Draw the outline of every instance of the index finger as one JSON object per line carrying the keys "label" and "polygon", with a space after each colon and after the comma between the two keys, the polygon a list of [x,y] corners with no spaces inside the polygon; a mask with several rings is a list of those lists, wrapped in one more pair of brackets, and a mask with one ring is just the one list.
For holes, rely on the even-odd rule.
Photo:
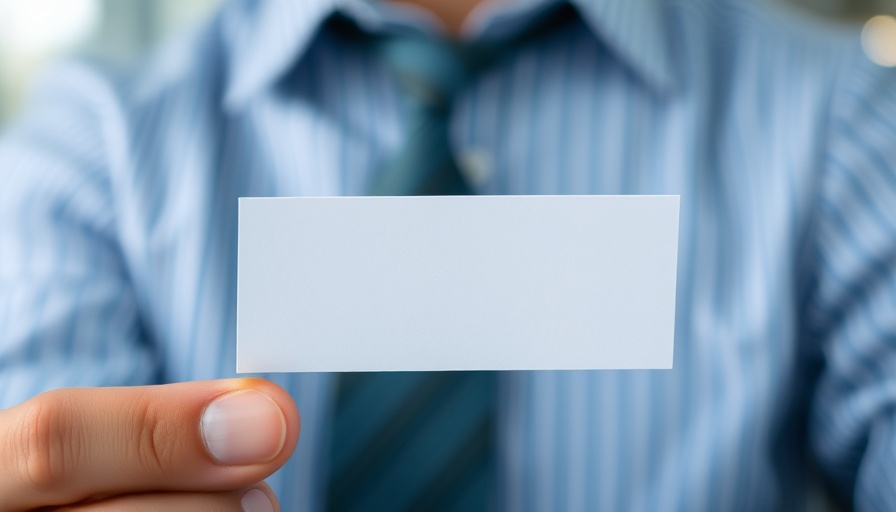
{"label": "index finger", "polygon": [[129,388],[63,389],[42,394],[18,406],[0,412],[0,510],[26,509],[71,503],[98,496],[161,490],[174,491],[218,491],[240,488],[262,480],[284,464],[295,448],[300,430],[299,414],[289,395],[273,383],[259,379],[224,380]]}

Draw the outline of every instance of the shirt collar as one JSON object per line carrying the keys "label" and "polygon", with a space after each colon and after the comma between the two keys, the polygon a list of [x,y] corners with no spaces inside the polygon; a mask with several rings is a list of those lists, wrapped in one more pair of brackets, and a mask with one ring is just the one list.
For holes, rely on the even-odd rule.
{"label": "shirt collar", "polygon": [[595,35],[599,38],[640,76],[645,81],[659,91],[667,91],[674,86],[674,79],[669,31],[664,13],[662,0],[570,0]]}
{"label": "shirt collar", "polygon": [[237,108],[257,93],[275,84],[300,58],[327,17],[336,9],[337,0],[248,0],[239,2],[232,2],[224,9],[222,24],[225,40],[228,46],[229,58],[224,99],[226,108]]}
{"label": "shirt collar", "polygon": [[[328,16],[338,9],[351,11],[365,8],[365,3],[357,0],[249,0],[232,3],[224,15],[223,25],[231,56],[225,92],[225,107],[236,108],[257,93],[271,86],[299,60]],[[650,85],[661,91],[669,89],[674,83],[665,23],[660,0],[568,0],[575,6],[590,29],[639,76]],[[557,0],[522,0],[528,9]]]}

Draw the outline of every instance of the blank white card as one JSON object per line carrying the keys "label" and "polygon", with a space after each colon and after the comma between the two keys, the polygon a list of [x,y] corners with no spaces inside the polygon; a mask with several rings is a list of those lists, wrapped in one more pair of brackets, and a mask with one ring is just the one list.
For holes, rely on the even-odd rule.
{"label": "blank white card", "polygon": [[237,367],[238,372],[592,369],[633,369],[672,368],[673,353],[679,206],[679,196],[454,196],[446,197],[371,197],[241,198],[239,208]]}

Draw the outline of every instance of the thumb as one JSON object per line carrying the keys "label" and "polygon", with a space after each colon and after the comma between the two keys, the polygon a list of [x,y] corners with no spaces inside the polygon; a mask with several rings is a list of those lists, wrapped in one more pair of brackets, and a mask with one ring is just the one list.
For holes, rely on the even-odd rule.
{"label": "thumb", "polygon": [[299,414],[289,395],[275,384],[259,379],[224,380],[129,388],[63,389],[42,394],[18,406],[0,412],[0,510],[26,509],[71,503],[99,496],[156,491],[222,491],[248,486],[264,479],[284,464],[295,448],[300,430]]}

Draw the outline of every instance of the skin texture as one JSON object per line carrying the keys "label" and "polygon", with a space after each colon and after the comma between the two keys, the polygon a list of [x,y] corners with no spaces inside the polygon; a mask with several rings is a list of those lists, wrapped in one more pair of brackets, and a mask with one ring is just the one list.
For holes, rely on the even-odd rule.
{"label": "skin texture", "polygon": [[[299,413],[289,395],[275,384],[259,379],[225,380],[130,388],[68,389],[44,393],[20,405],[0,412],[0,511],[31,510],[46,507],[59,507],[63,510],[96,511],[136,508],[140,510],[242,510],[240,500],[249,488],[259,488],[274,500],[270,489],[260,482],[283,465],[295,449],[300,429]],[[272,446],[274,451],[266,460],[231,466],[221,464],[207,450],[200,424],[203,413],[212,401],[249,388],[260,392],[281,410],[276,427],[282,434]]]}
{"label": "skin texture", "polygon": [[440,0],[389,0],[393,3],[411,5],[421,8],[428,11],[443,23],[450,34],[455,36],[459,35],[464,22],[470,14],[483,0],[454,0],[450,1]]}

